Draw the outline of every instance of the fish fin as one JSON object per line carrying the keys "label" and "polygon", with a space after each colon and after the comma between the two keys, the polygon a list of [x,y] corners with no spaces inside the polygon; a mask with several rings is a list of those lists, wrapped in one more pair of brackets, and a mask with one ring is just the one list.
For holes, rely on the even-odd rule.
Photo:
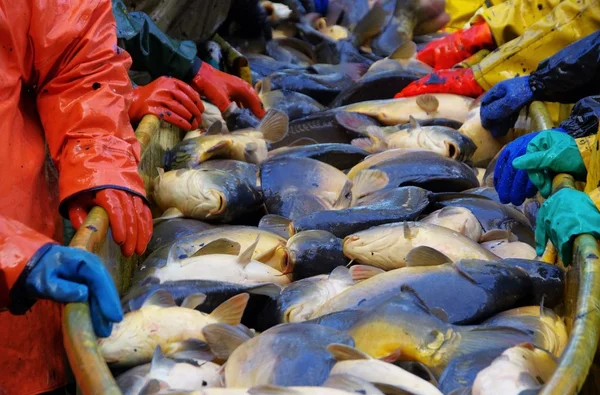
{"label": "fish fin", "polygon": [[156,218],[153,220],[153,224],[155,225],[163,221],[177,218],[181,218],[185,216],[184,215],[179,209],[173,207],[166,210],[165,210],[161,216],[161,217]]}
{"label": "fish fin", "polygon": [[398,46],[392,53],[388,58],[396,60],[404,60],[412,58],[416,54],[417,50],[417,46],[413,41],[407,40]]}
{"label": "fish fin", "polygon": [[160,346],[157,346],[152,356],[150,372],[153,373],[158,373],[154,376],[166,376],[171,370],[175,366],[176,362],[165,357]]}
{"label": "fish fin", "polygon": [[342,390],[347,392],[352,393],[382,394],[374,385],[367,381],[356,376],[353,376],[349,374],[331,374],[328,378],[321,386],[331,388]]}
{"label": "fish fin", "polygon": [[186,340],[179,342],[169,344],[169,355],[174,359],[194,359],[211,361],[215,358],[211,351],[209,345],[205,342],[198,339],[186,339]]}
{"label": "fish fin", "polygon": [[205,294],[201,293],[195,293],[197,294],[192,294],[187,296],[182,302],[181,307],[193,309],[201,305],[205,302],[207,297]]}
{"label": "fish fin", "polygon": [[393,363],[399,360],[402,354],[400,348],[399,348],[394,351],[386,356],[379,359],[380,360],[384,362],[391,363]]}
{"label": "fish fin", "polygon": [[258,225],[259,229],[273,233],[278,235],[286,239],[288,239],[290,236],[288,228],[292,221],[284,217],[273,214],[268,214],[262,217]]}
{"label": "fish fin", "polygon": [[270,78],[266,78],[264,79],[263,79],[261,84],[260,87],[260,93],[264,93],[263,94],[270,92],[272,90],[272,86]]}
{"label": "fish fin", "polygon": [[344,11],[344,9],[336,3],[332,2],[328,7],[328,12],[326,18],[326,20],[327,26],[336,25],[340,18],[340,17]]}
{"label": "fish fin", "polygon": [[420,129],[421,127],[420,123],[411,115],[409,115],[409,121],[411,129]]}
{"label": "fish fin", "polygon": [[388,139],[385,133],[381,127],[373,125],[371,125],[366,128],[366,132],[371,138],[375,138],[384,142]]}
{"label": "fish fin", "polygon": [[366,120],[368,117],[362,114],[353,112],[340,111],[335,115],[335,119],[338,124],[345,129],[352,131],[359,134],[365,134],[367,127],[374,126]]}
{"label": "fish fin", "polygon": [[368,67],[364,64],[358,63],[344,63],[339,66],[340,72],[346,75],[351,78],[356,83],[366,72]]}
{"label": "fish fin", "polygon": [[387,395],[410,395],[414,393],[403,389],[393,385],[384,383],[373,383],[374,386],[380,391]]}
{"label": "fish fin", "polygon": [[367,360],[372,359],[370,356],[360,351],[353,347],[343,344],[337,343],[333,343],[326,347],[327,351],[333,356],[336,361],[357,360],[361,360],[365,359]]}
{"label": "fish fin", "polygon": [[222,134],[222,122],[219,120],[217,120],[211,124],[207,130],[205,134],[206,135],[218,135]]}
{"label": "fish fin", "polygon": [[217,307],[210,315],[210,317],[222,323],[233,325],[238,325],[240,322],[248,302],[249,298],[249,293],[241,293],[227,300]]}
{"label": "fish fin", "polygon": [[413,248],[407,255],[406,258],[406,267],[427,266],[436,266],[452,262],[452,260],[444,254],[433,248],[426,246],[421,246]]}
{"label": "fish fin", "polygon": [[165,308],[177,306],[173,297],[168,291],[163,289],[159,289],[154,292],[143,302],[142,307],[153,306],[161,307]]}
{"label": "fish fin", "polygon": [[156,379],[150,379],[144,386],[137,394],[140,395],[152,395],[160,393],[162,390],[170,388],[166,382]]}
{"label": "fish fin", "polygon": [[411,230],[410,227],[406,221],[404,221],[403,224],[403,237],[408,240],[411,240],[412,238]]}
{"label": "fish fin", "polygon": [[259,385],[261,386],[256,386],[249,389],[248,392],[249,395],[299,395],[302,393],[293,389],[279,386],[271,385]]}
{"label": "fish fin", "polygon": [[221,323],[207,325],[203,328],[202,332],[213,354],[220,359],[227,360],[236,348],[247,341],[252,338],[248,333],[239,327]]}
{"label": "fish fin", "polygon": [[421,95],[416,98],[416,104],[427,113],[431,113],[437,111],[437,110],[439,106],[439,102],[437,98],[431,94],[423,94],[425,95]]}
{"label": "fish fin", "polygon": [[498,240],[506,239],[510,242],[517,241],[516,237],[508,230],[500,229],[493,229],[484,233],[480,238],[479,243]]}
{"label": "fish fin", "polygon": [[249,163],[257,164],[260,163],[260,159],[257,154],[258,148],[259,148],[257,143],[255,142],[250,142],[245,145],[244,152],[244,160]]}
{"label": "fish fin", "polygon": [[379,274],[385,273],[385,270],[371,266],[363,265],[356,265],[351,267],[350,267],[349,271],[351,276],[353,280],[358,282],[361,281],[366,280]]}
{"label": "fish fin", "polygon": [[[225,140],[224,141],[220,141],[216,143],[205,151],[205,154],[215,154],[221,151],[230,147],[232,143],[230,142],[232,141]],[[208,159],[210,156],[209,157],[204,159]]]}
{"label": "fish fin", "polygon": [[328,278],[328,279],[333,280],[341,281],[345,283],[352,283],[353,281],[351,274],[350,276],[350,271],[344,266],[338,266],[331,272]]}
{"label": "fish fin", "polygon": [[245,290],[250,294],[262,295],[267,296],[274,300],[278,298],[281,293],[282,287],[277,284],[273,283],[268,283],[261,285]]}
{"label": "fish fin", "polygon": [[169,252],[167,258],[167,265],[175,263],[179,263],[184,259],[188,258],[189,256],[188,252],[185,250],[180,246],[176,244],[174,244],[169,250]]}
{"label": "fish fin", "polygon": [[366,138],[360,138],[354,139],[351,141],[351,145],[362,149],[370,153],[377,153],[379,152],[376,148],[375,142],[370,138],[368,137],[364,137]]}
{"label": "fish fin", "polygon": [[449,321],[449,317],[448,315],[443,309],[439,308],[436,307],[436,308],[429,309],[430,313],[432,314],[441,320],[445,322],[447,322]]}
{"label": "fish fin", "polygon": [[244,251],[240,253],[236,261],[240,264],[244,266],[251,262],[252,258],[252,257],[260,239],[260,235],[258,235],[253,243]]}
{"label": "fish fin", "polygon": [[354,206],[359,199],[384,188],[389,184],[389,176],[384,171],[373,169],[366,169],[358,172],[356,176],[353,178],[352,197],[351,206]]}
{"label": "fish fin", "polygon": [[212,241],[208,243],[201,247],[198,251],[194,253],[191,257],[196,257],[214,254],[220,254],[239,255],[241,247],[239,243],[229,239],[224,238],[220,238]]}
{"label": "fish fin", "polygon": [[295,147],[312,145],[319,144],[316,140],[309,138],[305,137],[296,140],[287,146],[288,147]]}
{"label": "fish fin", "polygon": [[458,346],[462,356],[484,350],[490,350],[507,349],[530,339],[531,335],[524,331],[510,327],[503,327],[499,326],[495,327],[477,327],[465,328],[462,332],[461,342]]}
{"label": "fish fin", "polygon": [[353,39],[354,43],[357,47],[361,46],[364,42],[378,34],[382,29],[385,23],[387,16],[387,14],[383,8],[379,3],[375,3],[371,9],[356,25],[353,31]]}
{"label": "fish fin", "polygon": [[286,113],[275,109],[270,109],[259,124],[258,128],[267,142],[274,143],[283,139],[288,134],[289,119]]}
{"label": "fish fin", "polygon": [[347,202],[348,200],[352,201],[352,197],[353,183],[349,178],[345,183],[337,199],[333,204],[332,209],[336,210],[337,209],[342,209],[348,207]]}
{"label": "fish fin", "polygon": [[144,387],[143,383],[145,383],[147,379],[145,376],[135,375],[123,375],[118,377],[117,377],[116,381],[119,388],[123,394],[128,394],[133,393],[137,394],[139,392],[136,392],[140,386]]}

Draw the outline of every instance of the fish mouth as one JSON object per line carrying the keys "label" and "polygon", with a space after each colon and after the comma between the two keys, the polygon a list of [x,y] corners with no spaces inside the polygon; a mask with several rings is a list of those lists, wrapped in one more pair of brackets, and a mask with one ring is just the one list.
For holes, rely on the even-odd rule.
{"label": "fish mouth", "polygon": [[452,142],[445,141],[446,151],[448,157],[454,159],[459,160],[461,155],[460,149],[459,149],[457,145]]}
{"label": "fish mouth", "polygon": [[211,193],[212,199],[213,197],[212,202],[214,205],[215,209],[211,210],[209,214],[211,216],[218,215],[224,212],[226,208],[226,202],[223,193],[216,191],[212,190]]}

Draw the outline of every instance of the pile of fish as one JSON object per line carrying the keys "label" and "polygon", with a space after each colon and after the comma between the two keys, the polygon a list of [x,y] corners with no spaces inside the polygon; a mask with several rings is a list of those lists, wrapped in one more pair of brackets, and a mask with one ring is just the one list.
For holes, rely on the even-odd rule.
{"label": "pile of fish", "polygon": [[567,330],[560,315],[565,279],[563,269],[536,260],[534,226],[539,200],[529,199],[520,207],[501,204],[491,184],[494,157],[502,147],[481,125],[478,103],[469,98],[447,94],[391,99],[402,87],[431,70],[414,59],[413,27],[415,1],[329,1],[343,11],[334,18],[319,19],[302,8],[299,0],[273,6],[276,38],[258,53],[245,50],[268,114],[259,121],[245,109],[234,107],[222,116],[213,113],[205,129],[191,132],[165,155],[165,166],[149,188],[151,200],[160,212],[145,259],[134,275],[133,286],[122,300],[125,316],[108,338],[99,340],[99,348],[124,394],[439,394],[443,393],[512,394],[539,389],[553,372],[567,342]]}

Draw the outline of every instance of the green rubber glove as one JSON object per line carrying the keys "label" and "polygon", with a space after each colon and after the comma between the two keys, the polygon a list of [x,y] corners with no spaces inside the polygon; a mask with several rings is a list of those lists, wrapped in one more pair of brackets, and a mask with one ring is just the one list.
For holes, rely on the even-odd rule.
{"label": "green rubber glove", "polygon": [[579,180],[584,180],[587,172],[586,168],[574,138],[563,132],[551,129],[539,133],[534,139],[530,141],[527,147],[526,154],[516,159],[512,163],[514,168],[527,171],[530,180],[538,189],[543,197],[547,198],[551,194],[553,177],[559,173],[567,173],[572,175]]}
{"label": "green rubber glove", "polygon": [[573,242],[577,235],[588,234],[600,239],[600,213],[591,199],[585,193],[572,189],[565,188],[550,197],[542,206],[537,215],[537,225],[535,234],[536,244],[536,252],[540,257],[543,253],[549,238],[558,251],[563,262],[566,266],[571,264],[573,253]]}

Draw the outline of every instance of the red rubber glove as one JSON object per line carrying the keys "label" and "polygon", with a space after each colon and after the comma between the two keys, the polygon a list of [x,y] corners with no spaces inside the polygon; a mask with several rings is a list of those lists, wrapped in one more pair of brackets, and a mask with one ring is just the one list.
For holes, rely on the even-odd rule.
{"label": "red rubber glove", "polygon": [[454,94],[476,98],[485,92],[475,80],[472,69],[468,68],[459,69],[441,70],[424,77],[409,84],[399,93],[394,96],[394,98],[399,98],[431,93],[445,93]]}
{"label": "red rubber glove", "polygon": [[133,90],[132,97],[132,101],[129,111],[129,116],[132,122],[139,122],[146,114],[152,114],[164,120],[169,123],[187,131],[197,129],[202,119],[201,116],[204,111],[204,107],[198,93],[191,87],[182,81],[169,77],[160,77],[147,85],[143,86],[139,86]]}
{"label": "red rubber glove", "polygon": [[153,227],[151,211],[142,198],[125,191],[113,189],[103,189],[103,190],[86,193],[76,198],[70,203],[68,212],[71,222],[76,230],[83,224],[90,209],[97,205],[104,208],[108,214],[114,241],[121,246],[121,251],[125,257],[131,256],[134,252],[139,255],[143,254],[152,235]]}
{"label": "red rubber glove", "polygon": [[496,46],[490,28],[486,23],[482,22],[431,42],[424,47],[417,55],[417,59],[431,66],[436,70],[445,69],[449,69],[482,49],[494,49]]}
{"label": "red rubber glove", "polygon": [[239,78],[220,71],[210,66],[207,62],[203,62],[197,74],[192,81],[192,85],[200,94],[204,96],[223,112],[230,106],[231,100],[236,101],[239,105],[250,109],[258,118],[262,118],[266,114],[261,101],[253,87],[245,81]]}

